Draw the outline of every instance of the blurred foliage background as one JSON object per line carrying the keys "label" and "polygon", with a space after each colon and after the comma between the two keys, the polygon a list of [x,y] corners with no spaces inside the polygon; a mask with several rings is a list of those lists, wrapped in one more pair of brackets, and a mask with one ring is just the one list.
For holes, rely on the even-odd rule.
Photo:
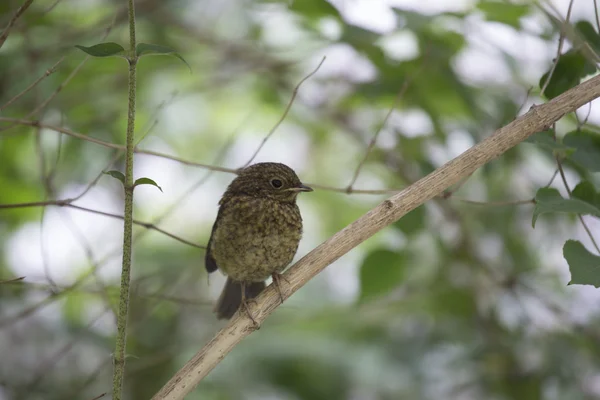
{"label": "blurred foliage background", "polygon": [[[565,25],[569,1],[289,0],[136,0],[138,41],[173,47],[190,65],[192,71],[172,56],[145,57],[139,63],[136,134],[140,147],[198,163],[237,169],[245,164],[282,115],[296,85],[326,56],[323,66],[301,86],[290,112],[255,160],[286,162],[304,180],[321,188],[300,198],[306,228],[297,259],[388,196],[358,193],[354,190],[399,190],[435,169],[529,109],[595,73],[600,45],[596,1],[576,1]],[[567,239],[576,239],[593,252],[592,237],[600,238],[599,222],[588,216],[589,236],[574,214],[543,214],[532,229],[533,197],[545,185],[569,196],[555,160],[572,154],[555,141],[571,131],[584,132],[584,143],[564,162],[564,177],[571,189],[584,181],[598,202],[594,160],[599,159],[600,106],[594,103],[561,120],[553,131],[523,143],[481,169],[445,197],[428,202],[335,262],[276,311],[260,330],[245,340],[189,395],[189,399],[383,400],[395,399],[600,399],[600,294],[594,286],[567,286],[571,276],[561,248]],[[124,167],[120,152],[43,127],[60,127],[111,143],[124,144],[127,110],[127,68],[123,58],[90,58],[73,46],[112,41],[128,47],[127,2],[111,0],[36,0],[17,21],[0,50],[0,205],[73,198],[87,192],[71,204],[114,214],[122,214],[122,189],[118,181],[100,172]],[[121,220],[68,207],[0,208],[0,314],[0,399],[92,399],[110,391],[122,238]],[[210,311],[225,279],[205,276],[202,250],[136,225],[125,394],[128,399],[149,399],[222,325]],[[217,201],[234,175],[140,153],[135,158],[135,177],[152,177],[165,193],[147,185],[136,189],[134,217],[203,246],[217,212]],[[5,26],[23,1],[0,1],[0,26]],[[395,104],[354,184],[347,190],[368,146]],[[555,59],[562,26],[566,36],[551,80],[544,84]],[[22,97],[14,98],[38,79],[43,78]],[[43,126],[28,126],[24,121],[40,121]]]}

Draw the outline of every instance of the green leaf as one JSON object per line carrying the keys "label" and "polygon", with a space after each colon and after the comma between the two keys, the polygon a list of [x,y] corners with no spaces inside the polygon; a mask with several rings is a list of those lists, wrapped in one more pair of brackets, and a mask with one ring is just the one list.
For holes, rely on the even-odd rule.
{"label": "green leaf", "polygon": [[405,253],[400,253],[388,250],[380,249],[368,254],[364,260],[360,269],[361,291],[359,301],[362,302],[369,300],[387,293],[399,285],[404,279],[407,260]]}
{"label": "green leaf", "polygon": [[140,178],[135,181],[134,183],[134,187],[141,185],[151,185],[157,187],[162,193],[162,188],[153,180],[149,178],[143,177],[145,178]]}
{"label": "green leaf", "polygon": [[311,19],[319,19],[323,17],[332,17],[341,21],[341,17],[337,9],[327,1],[319,0],[293,0],[289,6],[289,10],[301,15],[302,16]]}
{"label": "green leaf", "polygon": [[136,53],[138,57],[149,55],[171,55],[177,58],[183,62],[187,66],[191,73],[191,67],[184,58],[173,49],[169,47],[160,45],[142,43],[138,43],[136,47]]}
{"label": "green leaf", "polygon": [[571,280],[568,285],[576,284],[587,285],[592,285],[599,289],[600,285],[600,257],[597,256],[591,253],[578,241],[572,240],[568,240],[563,247],[563,257],[567,260],[571,274]]}
{"label": "green leaf", "polygon": [[533,212],[532,225],[535,229],[535,224],[538,216],[544,213],[573,213],[585,215],[592,215],[600,218],[600,209],[595,206],[577,198],[564,199],[556,189],[548,188],[542,188],[537,191],[535,199],[536,201],[536,205]]}
{"label": "green leaf", "polygon": [[118,56],[125,57],[125,49],[120,45],[111,41],[106,43],[102,43],[89,47],[78,45],[74,46],[92,56],[97,57],[103,57]]}
{"label": "green leaf", "polygon": [[[550,99],[555,97],[570,89],[578,84],[582,78],[595,72],[595,66],[588,61],[584,55],[571,49],[570,51],[560,56],[560,57],[545,91],[545,96]],[[549,71],[544,74],[540,80],[539,84],[540,88],[543,88],[549,75],[552,70],[551,66]]]}
{"label": "green leaf", "polygon": [[569,156],[569,159],[592,172],[600,172],[600,135],[590,131],[583,130],[579,131],[573,131],[567,134],[563,139],[563,143],[567,146],[575,148],[575,152]]}
{"label": "green leaf", "polygon": [[444,288],[431,294],[430,299],[432,303],[431,306],[434,313],[438,315],[449,315],[457,317],[462,317],[471,318],[476,312],[477,307],[473,292],[470,290],[462,288],[444,287]]}
{"label": "green leaf", "polygon": [[117,179],[122,182],[123,185],[125,185],[125,176],[120,171],[112,170],[104,173],[113,177]]}
{"label": "green leaf", "polygon": [[576,149],[572,147],[568,147],[561,143],[554,140],[553,131],[549,130],[536,133],[525,140],[525,142],[535,144],[542,148],[542,149],[550,151],[553,155],[557,155],[562,158],[564,158],[574,153]]}
{"label": "green leaf", "polygon": [[516,28],[520,28],[520,19],[525,16],[530,12],[530,6],[525,4],[512,4],[505,1],[482,1],[476,7],[485,14],[485,18],[489,21],[499,22]]}
{"label": "green leaf", "polygon": [[572,192],[572,196],[595,206],[600,209],[600,193],[597,192],[596,189],[592,183],[588,181],[582,181],[576,186]]}
{"label": "green leaf", "polygon": [[575,28],[583,39],[594,49],[597,54],[600,53],[600,36],[595,30],[592,24],[588,21],[581,20],[575,24]]}
{"label": "green leaf", "polygon": [[412,235],[425,229],[425,225],[426,213],[425,206],[421,205],[404,216],[399,220],[392,225],[407,235]]}

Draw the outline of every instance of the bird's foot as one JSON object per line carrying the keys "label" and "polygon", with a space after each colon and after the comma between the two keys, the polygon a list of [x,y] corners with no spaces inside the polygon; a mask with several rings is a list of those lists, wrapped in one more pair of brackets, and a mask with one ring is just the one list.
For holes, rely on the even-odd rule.
{"label": "bird's foot", "polygon": [[257,304],[256,300],[252,298],[253,299],[243,299],[242,302],[242,306],[243,306],[245,310],[247,315],[253,323],[256,330],[260,329],[260,324],[257,322],[252,313],[249,306],[249,303],[252,303]]}
{"label": "bird's foot", "polygon": [[283,303],[284,299],[283,293],[281,285],[281,280],[283,280],[289,285],[290,283],[285,277],[284,275],[276,272],[275,271],[272,275],[273,282],[274,282],[278,292],[280,299],[281,303]]}

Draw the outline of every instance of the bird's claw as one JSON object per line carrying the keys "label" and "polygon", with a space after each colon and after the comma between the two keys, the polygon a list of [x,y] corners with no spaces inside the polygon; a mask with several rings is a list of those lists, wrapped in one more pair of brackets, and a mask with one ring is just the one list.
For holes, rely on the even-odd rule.
{"label": "bird's claw", "polygon": [[290,283],[288,279],[282,274],[276,272],[272,274],[273,283],[274,282],[278,292],[280,299],[281,303],[283,303],[284,299],[283,293],[281,285],[280,280],[284,280],[289,286]]}

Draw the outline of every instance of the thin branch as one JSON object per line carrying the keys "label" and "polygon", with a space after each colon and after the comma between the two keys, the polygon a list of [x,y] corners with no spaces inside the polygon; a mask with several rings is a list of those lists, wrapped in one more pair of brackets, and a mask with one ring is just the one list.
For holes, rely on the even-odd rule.
{"label": "thin branch", "polygon": [[47,129],[62,133],[75,138],[86,141],[101,145],[105,147],[121,150],[125,150],[125,146],[115,144],[107,142],[76,132],[69,130],[69,129],[51,125],[48,125],[35,120],[19,119],[14,118],[0,117],[0,122],[9,122],[15,124]]}
{"label": "thin branch", "polygon": [[[37,128],[35,136],[36,152],[38,157],[38,161],[40,172],[40,179],[44,189],[45,195],[45,199],[50,198],[53,191],[52,184],[46,173],[46,165],[45,154],[42,145],[40,128]],[[45,213],[46,209],[42,207],[40,215],[40,222],[39,226],[40,236],[40,251],[44,273],[47,280],[53,287],[57,287],[51,275],[47,249],[45,245],[44,231]]]}
{"label": "thin branch", "polygon": [[25,279],[25,276],[21,276],[23,277],[19,277],[6,280],[0,280],[0,284],[7,284],[12,283],[19,282]]}
{"label": "thin branch", "polygon": [[562,50],[563,45],[566,34],[566,27],[569,23],[570,18],[574,1],[575,0],[570,0],[566,17],[565,21],[561,27],[561,31],[558,45],[556,57],[551,68],[547,77],[541,89],[540,96],[543,96],[548,85],[553,75],[561,56]]}
{"label": "thin branch", "polygon": [[217,166],[206,164],[196,162],[182,159],[174,156],[167,155],[157,152],[149,150],[142,150],[137,148],[133,151],[138,154],[143,154],[155,156],[167,159],[181,163],[187,165],[199,167],[210,170],[215,171],[236,174],[238,173],[238,170],[234,169]]}
{"label": "thin branch", "polygon": [[[78,73],[82,69],[86,62],[90,59],[91,55],[86,55],[85,57],[69,75],[55,90],[47,99],[40,104],[25,117],[26,120],[37,114],[41,111],[45,109],[50,103],[70,82]],[[101,39],[102,42],[109,35],[113,28],[115,24],[118,13],[118,10],[114,15],[112,20],[109,25],[105,30],[104,34]]]}
{"label": "thin branch", "polygon": [[340,193],[349,194],[359,194],[380,195],[396,193],[400,192],[403,189],[354,189],[349,193],[347,188],[343,188],[335,187],[313,183],[306,183],[312,188]]}
{"label": "thin branch", "polygon": [[51,67],[47,70],[46,70],[44,74],[31,84],[25,89],[6,102],[4,105],[0,106],[0,111],[8,107],[13,103],[20,99],[24,95],[34,88],[43,80],[56,71],[58,66],[64,59],[64,57],[61,57],[58,62]]}
{"label": "thin branch", "polygon": [[522,200],[508,201],[497,201],[487,202],[477,201],[466,199],[461,198],[453,196],[452,198],[458,201],[468,204],[483,206],[504,206],[527,205],[535,205],[535,199]]}
{"label": "thin branch", "polygon": [[519,107],[517,112],[516,115],[520,114],[520,113],[524,108],[527,103],[527,99],[528,100],[531,93],[534,88],[535,87],[531,86],[527,90],[523,100]]}
{"label": "thin branch", "polygon": [[[91,142],[109,148],[115,149],[121,151],[125,151],[125,146],[120,145],[107,142],[87,136],[81,133],[75,132],[66,128],[56,126],[42,123],[37,121],[26,120],[0,117],[0,122],[14,122],[26,126],[39,127],[62,133],[75,138]],[[137,148],[133,151],[138,154],[150,155],[175,161],[183,164],[202,168],[214,171],[237,174],[239,170],[219,166],[200,163],[154,151],[138,149]],[[361,190],[359,189],[352,189],[352,194],[385,194],[396,193],[402,189]],[[336,192],[348,194],[347,188],[339,188],[315,184],[311,183],[311,187]],[[41,205],[37,203],[30,203],[33,205]]]}
{"label": "thin branch", "polygon": [[289,112],[294,101],[297,95],[299,89],[302,84],[316,73],[324,62],[326,58],[325,55],[316,68],[306,76],[298,83],[294,89],[291,97],[285,109],[283,114],[279,120],[275,125],[263,139],[261,143],[252,156],[244,166],[243,168],[247,167],[255,158],[271,136],[284,120]]}
{"label": "thin branch", "polygon": [[[54,91],[53,93],[28,114],[23,118],[26,120],[36,115],[45,109],[50,103],[77,74],[80,71],[91,56],[87,55],[85,57],[69,75]],[[102,41],[108,36],[114,26],[119,10],[114,15],[112,21],[106,29],[104,34],[100,41]],[[15,126],[18,122],[13,122],[12,124],[0,128],[0,132],[10,129]]]}
{"label": "thin branch", "polygon": [[[330,264],[385,227],[389,225],[420,205],[442,193],[445,189],[455,184],[485,164],[498,157],[536,132],[542,131],[564,116],[596,98],[600,97],[600,76],[596,76],[556,97],[547,103],[530,109],[526,114],[518,118],[479,143],[425,177],[385,201],[334,235],[305,256],[289,269],[284,275],[288,284],[283,298],[289,297]],[[253,322],[243,313],[238,312],[229,323],[208,343],[154,396],[153,400],[179,400],[192,391],[207,374],[244,338],[256,329]],[[257,303],[251,306],[254,319],[260,324],[280,305],[280,296],[271,284],[255,299]]]}
{"label": "thin branch", "polygon": [[[63,200],[52,200],[26,203],[4,204],[0,204],[0,209],[12,209],[16,208],[39,207],[54,206],[67,207],[96,214],[119,219],[124,220],[124,216],[120,215],[71,204],[72,199],[67,199]],[[160,228],[153,223],[146,222],[133,219],[133,224],[141,226],[147,229],[156,231],[174,239],[182,243],[201,249],[206,249],[206,246],[197,244],[186,240],[161,228]]]}
{"label": "thin branch", "polygon": [[9,35],[11,29],[18,19],[29,7],[33,2],[33,0],[26,0],[22,6],[18,9],[10,20],[7,26],[4,30],[0,36],[0,48],[2,47]]}
{"label": "thin branch", "polygon": [[553,174],[551,178],[548,182],[544,187],[546,188],[550,186],[553,182],[558,174],[559,170],[558,167]]}
{"label": "thin branch", "polygon": [[595,19],[598,31],[600,32],[600,18],[598,8],[597,0],[593,0],[594,7]]}
{"label": "thin branch", "polygon": [[110,308],[108,304],[105,309],[89,322],[85,328],[80,329],[80,334],[71,340],[44,360],[41,361],[36,369],[37,370],[33,378],[28,384],[28,388],[34,388],[43,380],[47,373],[52,371],[55,365],[71,351],[77,342],[83,338],[83,331],[89,331],[97,321],[105,315]]}
{"label": "thin branch", "polygon": [[392,104],[383,120],[380,124],[374,135],[369,143],[364,156],[358,165],[349,184],[346,189],[347,193],[352,193],[353,189],[353,186],[358,178],[359,175],[362,168],[366,162],[370,153],[374,146],[380,133],[386,125],[391,115],[404,95],[410,84],[411,80],[406,78],[398,93],[394,99]]}
{"label": "thin branch", "polygon": [[59,214],[63,221],[74,237],[77,240],[84,251],[88,262],[91,266],[92,273],[96,281],[96,284],[103,299],[115,317],[116,317],[116,310],[110,300],[107,288],[102,278],[98,273],[99,265],[96,260],[91,245],[70,215],[59,211]]}
{"label": "thin branch", "polygon": [[[157,226],[153,223],[144,222],[133,218],[133,224],[141,226],[147,229],[156,231],[174,239],[180,242],[196,248],[202,249],[206,249],[206,246],[197,244],[184,239],[169,232]],[[70,204],[67,206],[69,207],[106,216],[121,219],[125,219],[121,215],[104,212]]]}
{"label": "thin branch", "polygon": [[[600,248],[597,243],[589,228],[584,220],[582,215],[578,213],[578,217],[587,234],[595,248],[598,253],[600,253]],[[561,178],[570,198],[572,196],[572,192],[570,188],[566,179],[560,158],[556,155],[556,160],[558,168]]]}
{"label": "thin branch", "polygon": [[588,109],[586,115],[583,120],[581,120],[580,122],[579,117],[575,111],[575,114],[577,121],[578,119],[577,130],[579,131],[587,123],[591,113],[592,107],[592,103],[588,104]]}

